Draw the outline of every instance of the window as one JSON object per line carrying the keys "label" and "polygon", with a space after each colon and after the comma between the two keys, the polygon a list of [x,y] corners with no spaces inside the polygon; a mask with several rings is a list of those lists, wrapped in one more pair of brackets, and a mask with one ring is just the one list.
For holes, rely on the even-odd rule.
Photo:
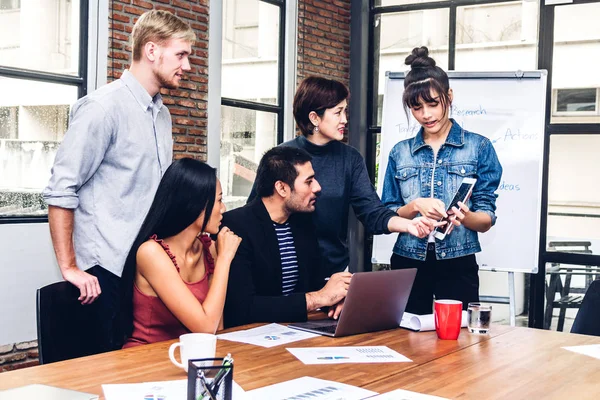
{"label": "window", "polygon": [[597,89],[600,85],[600,74],[598,74],[597,60],[600,53],[600,27],[595,18],[600,12],[600,3],[570,5],[569,7],[555,7],[555,13],[552,67],[552,87],[556,89],[553,93],[553,106],[551,118],[552,123],[600,123],[600,116],[597,105],[598,99]]}
{"label": "window", "polygon": [[14,11],[20,9],[21,5],[21,1],[19,0],[0,0],[0,11]]}
{"label": "window", "polygon": [[537,66],[537,26],[539,5],[534,1],[521,1],[457,7],[456,28],[456,54],[455,69],[466,71],[501,71],[534,70]]}
{"label": "window", "polygon": [[[382,100],[386,71],[406,71],[409,67],[404,64],[405,57],[409,55],[413,48],[424,45],[428,46],[431,55],[442,68],[447,69],[448,51],[448,31],[449,11],[448,8],[424,10],[395,13],[388,13],[375,17],[375,42],[379,49],[379,53],[375,56],[377,73],[374,77],[374,84]],[[374,99],[375,125],[381,125],[381,104],[379,97]]]}
{"label": "window", "polygon": [[235,0],[225,0],[223,4],[221,104],[220,177],[226,203],[229,210],[245,204],[255,178],[257,166],[263,153],[283,140],[283,55],[285,7],[283,1]]}
{"label": "window", "polygon": [[597,154],[600,147],[600,135],[572,134],[551,135],[550,140],[548,203],[547,242],[584,240],[591,242],[592,254],[600,254],[600,234],[597,229],[600,218],[600,188],[594,184],[598,170],[596,166]]}
{"label": "window", "polygon": [[553,115],[597,115],[598,113],[598,88],[586,88],[584,89],[555,89],[553,94],[555,99],[553,109]]}
{"label": "window", "polygon": [[70,0],[58,0],[50,2],[38,2],[35,8],[16,0],[0,0],[0,93],[9,94],[0,97],[0,198],[0,222],[41,220],[45,220],[47,211],[41,193],[48,181],[56,152],[67,128],[70,106],[85,93],[85,80],[82,61],[81,33],[88,22],[82,23],[80,16],[88,13],[80,7],[87,7],[87,3]]}

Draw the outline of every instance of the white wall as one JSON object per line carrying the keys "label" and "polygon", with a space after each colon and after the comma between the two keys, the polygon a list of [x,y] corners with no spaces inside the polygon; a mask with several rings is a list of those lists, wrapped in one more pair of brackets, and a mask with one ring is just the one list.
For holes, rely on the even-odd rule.
{"label": "white wall", "polygon": [[36,316],[36,290],[47,284],[62,280],[54,255],[50,238],[48,224],[10,224],[0,225],[0,345],[37,339]]}

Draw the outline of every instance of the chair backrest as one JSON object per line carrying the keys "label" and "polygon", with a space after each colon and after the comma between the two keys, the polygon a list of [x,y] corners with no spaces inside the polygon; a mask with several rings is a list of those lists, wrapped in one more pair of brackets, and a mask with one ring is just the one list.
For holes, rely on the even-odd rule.
{"label": "chair backrest", "polygon": [[594,280],[588,288],[574,322],[570,333],[577,333],[589,335],[600,336],[600,280]]}
{"label": "chair backrest", "polygon": [[76,287],[68,282],[58,282],[43,287],[37,290],[36,310],[37,314],[38,347],[40,364],[45,364],[89,355],[98,353],[98,343],[96,330],[91,323],[90,312],[90,306],[83,306],[78,299],[80,292]]}

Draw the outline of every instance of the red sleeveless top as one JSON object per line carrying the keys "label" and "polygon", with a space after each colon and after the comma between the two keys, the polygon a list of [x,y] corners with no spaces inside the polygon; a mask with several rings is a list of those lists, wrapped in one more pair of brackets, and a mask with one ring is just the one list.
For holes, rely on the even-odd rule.
{"label": "red sleeveless top", "polygon": [[[133,300],[133,333],[122,348],[127,348],[177,338],[181,335],[190,332],[170,311],[159,297],[151,296],[142,293],[134,283]],[[214,272],[214,261],[209,249],[212,242],[209,236],[202,235],[198,236],[203,246],[203,250],[206,273],[200,281],[193,283],[184,282],[193,295],[202,303],[205,299],[209,289],[208,280],[208,275]],[[150,238],[160,244],[171,259],[175,268],[180,271],[175,257],[171,252],[168,245],[154,235]]]}

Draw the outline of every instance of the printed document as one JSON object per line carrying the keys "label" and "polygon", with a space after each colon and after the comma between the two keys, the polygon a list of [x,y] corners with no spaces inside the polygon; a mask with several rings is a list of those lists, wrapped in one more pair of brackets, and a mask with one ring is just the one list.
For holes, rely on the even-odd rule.
{"label": "printed document", "polygon": [[371,397],[378,393],[364,389],[349,385],[336,382],[309,377],[300,378],[276,384],[253,390],[246,392],[249,400],[265,400],[263,399],[276,400],[306,399],[315,400],[359,400]]}
{"label": "printed document", "polygon": [[226,340],[250,344],[268,348],[280,345],[320,336],[320,335],[293,329],[287,327],[279,324],[270,324],[251,329],[216,335],[218,338]]}
{"label": "printed document", "polygon": [[410,362],[413,361],[386,346],[345,346],[343,347],[321,347],[299,348],[287,348],[288,351],[305,364],[309,365],[318,364],[362,363],[385,363]]}
{"label": "printed document", "polygon": [[563,347],[564,349],[581,354],[600,359],[600,344],[596,344],[598,345],[587,345],[577,346]]}
{"label": "printed document", "polygon": [[391,392],[386,393],[369,398],[366,400],[447,400],[446,398],[430,395],[423,394],[405,390],[399,389]]}

